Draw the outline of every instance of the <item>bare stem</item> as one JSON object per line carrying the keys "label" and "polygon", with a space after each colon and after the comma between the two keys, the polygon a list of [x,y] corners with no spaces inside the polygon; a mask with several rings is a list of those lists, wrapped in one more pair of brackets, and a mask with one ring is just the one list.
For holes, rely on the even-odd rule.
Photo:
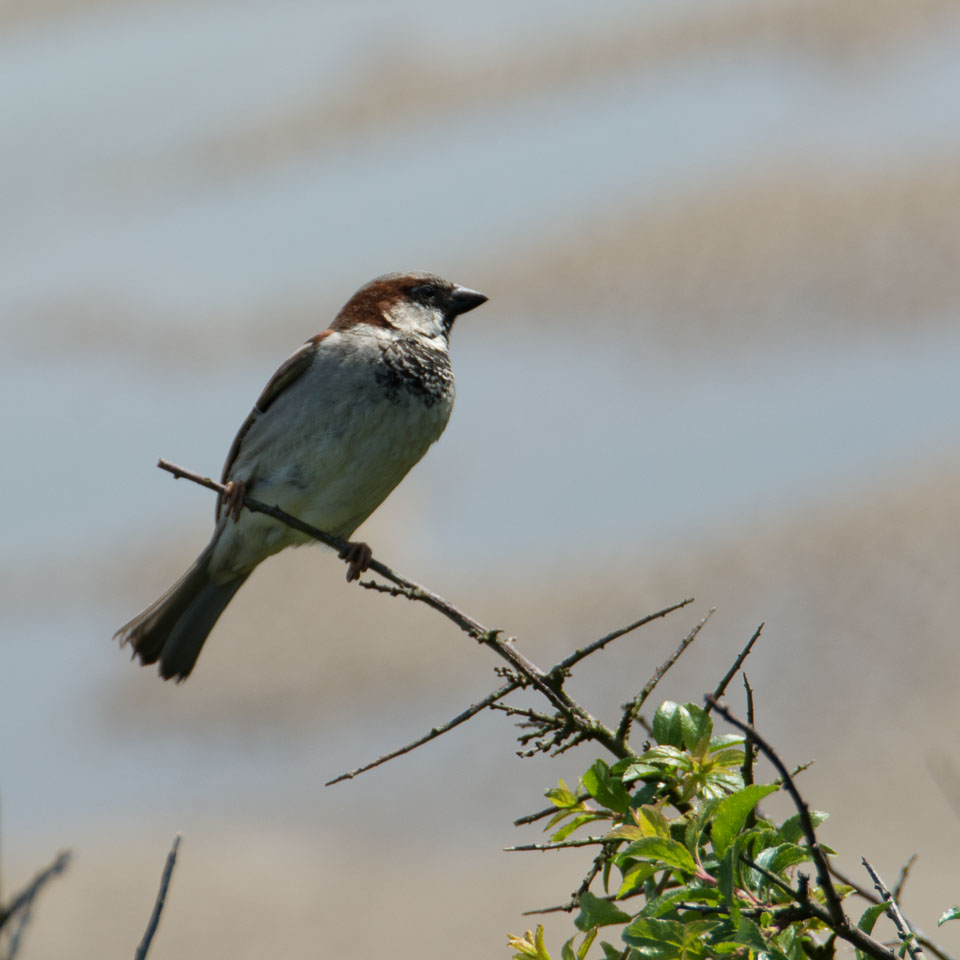
{"label": "bare stem", "polygon": [[152,941],[158,927],[176,860],[181,837],[178,833],[174,839],[165,863],[158,892],[147,928],[135,954],[135,960],[142,960],[146,957]]}

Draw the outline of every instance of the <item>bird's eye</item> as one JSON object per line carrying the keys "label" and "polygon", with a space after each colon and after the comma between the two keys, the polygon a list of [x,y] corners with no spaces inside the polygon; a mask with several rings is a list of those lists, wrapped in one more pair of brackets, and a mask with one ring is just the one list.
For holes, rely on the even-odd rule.
{"label": "bird's eye", "polygon": [[436,286],[428,283],[419,285],[413,288],[411,292],[415,298],[422,301],[431,302],[435,300],[439,291]]}

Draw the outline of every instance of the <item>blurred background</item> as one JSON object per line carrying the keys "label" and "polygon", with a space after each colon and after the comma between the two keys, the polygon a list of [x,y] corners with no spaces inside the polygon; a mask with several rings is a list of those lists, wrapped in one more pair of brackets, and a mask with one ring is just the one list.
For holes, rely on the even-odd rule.
{"label": "blurred background", "polygon": [[[718,612],[659,693],[686,700],[712,689],[761,619],[767,628],[748,664],[760,724],[790,765],[817,759],[800,783],[812,806],[832,813],[822,832],[853,876],[865,854],[888,880],[917,852],[903,907],[929,934],[956,894],[960,807],[957,704],[960,524],[960,10],[952,0],[673,0],[457,4],[272,0],[4,0],[0,7],[0,287],[4,529],[0,584],[0,778],[4,893],[17,889],[62,846],[75,849],[72,868],[41,895],[24,958],[129,956],[144,929],[172,834],[183,832],[180,860],[151,958],[335,955],[506,957],[505,935],[536,923],[520,912],[566,901],[589,865],[589,856],[505,854],[502,846],[541,838],[510,821],[543,805],[542,790],[585,770],[594,753],[521,761],[506,718],[486,715],[412,755],[332,789],[323,782],[422,733],[495,687],[492,658],[427,610],[345,586],[342,565],[321,548],[290,551],[263,566],[229,607],[187,685],[164,684],[112,645],[113,630],[170,585],[208,540],[214,497],[153,468],[158,456],[216,475],[235,431],[276,366],[368,279],[389,270],[428,269],[487,292],[491,302],[456,325],[457,408],[444,438],[360,532],[381,559],[510,634],[545,668],[579,644],[689,595],[698,603],[631,637],[583,668],[572,687],[589,707],[626,700],[710,606]],[[573,930],[569,916],[545,918],[555,949]],[[728,698],[743,712],[739,680]]]}

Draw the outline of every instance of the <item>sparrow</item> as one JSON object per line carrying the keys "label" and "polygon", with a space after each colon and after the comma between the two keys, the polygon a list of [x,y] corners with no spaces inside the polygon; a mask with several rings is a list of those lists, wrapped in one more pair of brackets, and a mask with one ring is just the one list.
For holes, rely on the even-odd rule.
{"label": "sparrow", "polygon": [[[191,673],[206,639],[225,608],[257,565],[282,549],[310,541],[307,536],[262,514],[241,510],[244,494],[278,507],[317,528],[345,539],[376,509],[444,431],[454,403],[454,380],[449,354],[449,339],[455,319],[487,301],[486,295],[427,273],[386,274],[361,287],[346,303],[329,328],[310,338],[277,369],[230,446],[221,476],[227,492],[218,496],[213,535],[197,559],[171,589],[116,632],[122,646],[129,644],[143,665],[159,662],[159,675],[181,681]],[[357,579],[373,557],[365,543],[350,543],[348,580]]]}

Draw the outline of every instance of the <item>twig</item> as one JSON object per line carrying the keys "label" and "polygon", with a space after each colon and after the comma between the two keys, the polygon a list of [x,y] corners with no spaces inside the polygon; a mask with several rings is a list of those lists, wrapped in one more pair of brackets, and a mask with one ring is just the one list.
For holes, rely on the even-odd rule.
{"label": "twig", "polygon": [[[562,688],[562,681],[548,676],[514,647],[511,638],[500,640],[500,630],[490,630],[430,590],[401,576],[384,564],[373,559],[368,567],[401,588],[400,594],[412,600],[423,602],[449,619],[467,634],[495,652],[551,702],[555,708],[578,728],[619,757],[627,756],[627,752],[611,731],[568,695]],[[243,505],[253,512],[263,513],[337,550],[343,557],[349,546],[347,542],[309,525],[278,508],[261,502],[244,494]],[[161,459],[157,466],[178,478],[184,478],[222,494],[227,491],[224,485]]]}
{"label": "twig", "polygon": [[142,960],[146,957],[160,920],[176,860],[181,837],[178,833],[173,841],[164,866],[159,889],[151,916],[146,930],[135,954],[135,960]]}
{"label": "twig", "polygon": [[[754,645],[759,638],[765,624],[761,623],[736,659],[731,667],[719,683],[713,693],[714,700],[720,700],[725,693],[727,687],[741,667],[743,663],[751,651]],[[708,705],[707,712],[709,713],[711,708]]]}
{"label": "twig", "polygon": [[[549,807],[531,814],[520,817],[513,821],[513,826],[520,826],[532,823],[557,813],[559,809],[555,804]],[[586,800],[590,798],[589,792],[577,795],[577,802]]]}
{"label": "twig", "polygon": [[694,598],[689,597],[673,605],[642,618],[627,626],[618,629],[597,640],[590,643],[584,647],[576,650],[557,664],[548,672],[549,676],[564,672],[595,652],[602,649],[613,640],[625,635],[654,620],[665,617],[669,614],[694,602]]}
{"label": "twig", "polygon": [[[525,911],[520,915],[528,916],[558,912],[571,912],[579,907],[579,901],[572,899],[565,904],[556,905],[549,907]],[[596,898],[610,903],[615,902],[617,898],[615,894]]]}
{"label": "twig", "polygon": [[695,638],[714,612],[716,608],[712,608],[681,641],[679,645],[664,663],[660,665],[652,676],[633,700],[622,705],[623,714],[616,735],[616,742],[625,749],[629,735],[630,727],[646,700],[664,676]]}
{"label": "twig", "polygon": [[874,883],[876,889],[887,907],[886,913],[897,929],[899,938],[904,945],[913,960],[923,960],[924,955],[917,941],[916,936],[907,923],[895,899],[878,874],[866,858],[862,856],[861,861]]}
{"label": "twig", "polygon": [[807,804],[803,799],[784,763],[770,744],[757,732],[755,728],[734,716],[728,709],[707,693],[706,698],[708,705],[712,704],[715,710],[730,723],[752,739],[777,770],[783,780],[784,786],[790,795],[798,812],[807,843],[816,866],[819,882],[824,894],[833,926],[841,936],[852,928],[843,910],[841,902],[831,878],[827,859],[818,842]]}
{"label": "twig", "polygon": [[892,892],[893,899],[899,904],[904,886],[909,876],[911,868],[918,858],[915,852],[902,867]]}
{"label": "twig", "polygon": [[603,837],[592,836],[583,838],[542,844],[534,843],[518,845],[503,848],[505,852],[522,852],[558,850],[568,848],[604,844],[611,844],[611,839]]}
{"label": "twig", "polygon": [[504,685],[499,689],[471,706],[446,723],[432,729],[422,737],[353,770],[326,782],[325,786],[330,786],[343,781],[351,779],[388,761],[409,752],[456,727],[518,688],[521,683],[514,681]]}
{"label": "twig", "polygon": [[70,850],[60,852],[49,865],[37,873],[33,880],[6,906],[0,905],[0,929],[16,917],[16,926],[9,935],[6,960],[13,960],[18,951],[23,934],[30,921],[34,902],[38,894],[49,881],[63,872],[69,864],[72,855]]}
{"label": "twig", "polygon": [[[861,885],[838,869],[831,862],[830,867],[831,873],[839,882],[852,888],[856,894],[872,904],[879,904],[882,900],[877,894]],[[933,954],[942,960],[959,960],[955,956],[946,951],[943,947],[932,940],[920,930],[911,924],[919,942]]]}
{"label": "twig", "polygon": [[[745,749],[743,762],[741,766],[741,773],[744,784],[748,786],[754,784],[754,777],[753,772],[757,753],[752,735],[748,733],[745,737],[744,749]],[[747,722],[752,728],[754,724],[754,703],[753,690],[745,673],[743,677],[746,699]],[[757,818],[753,809],[748,815],[747,823],[750,827],[754,826]]]}

